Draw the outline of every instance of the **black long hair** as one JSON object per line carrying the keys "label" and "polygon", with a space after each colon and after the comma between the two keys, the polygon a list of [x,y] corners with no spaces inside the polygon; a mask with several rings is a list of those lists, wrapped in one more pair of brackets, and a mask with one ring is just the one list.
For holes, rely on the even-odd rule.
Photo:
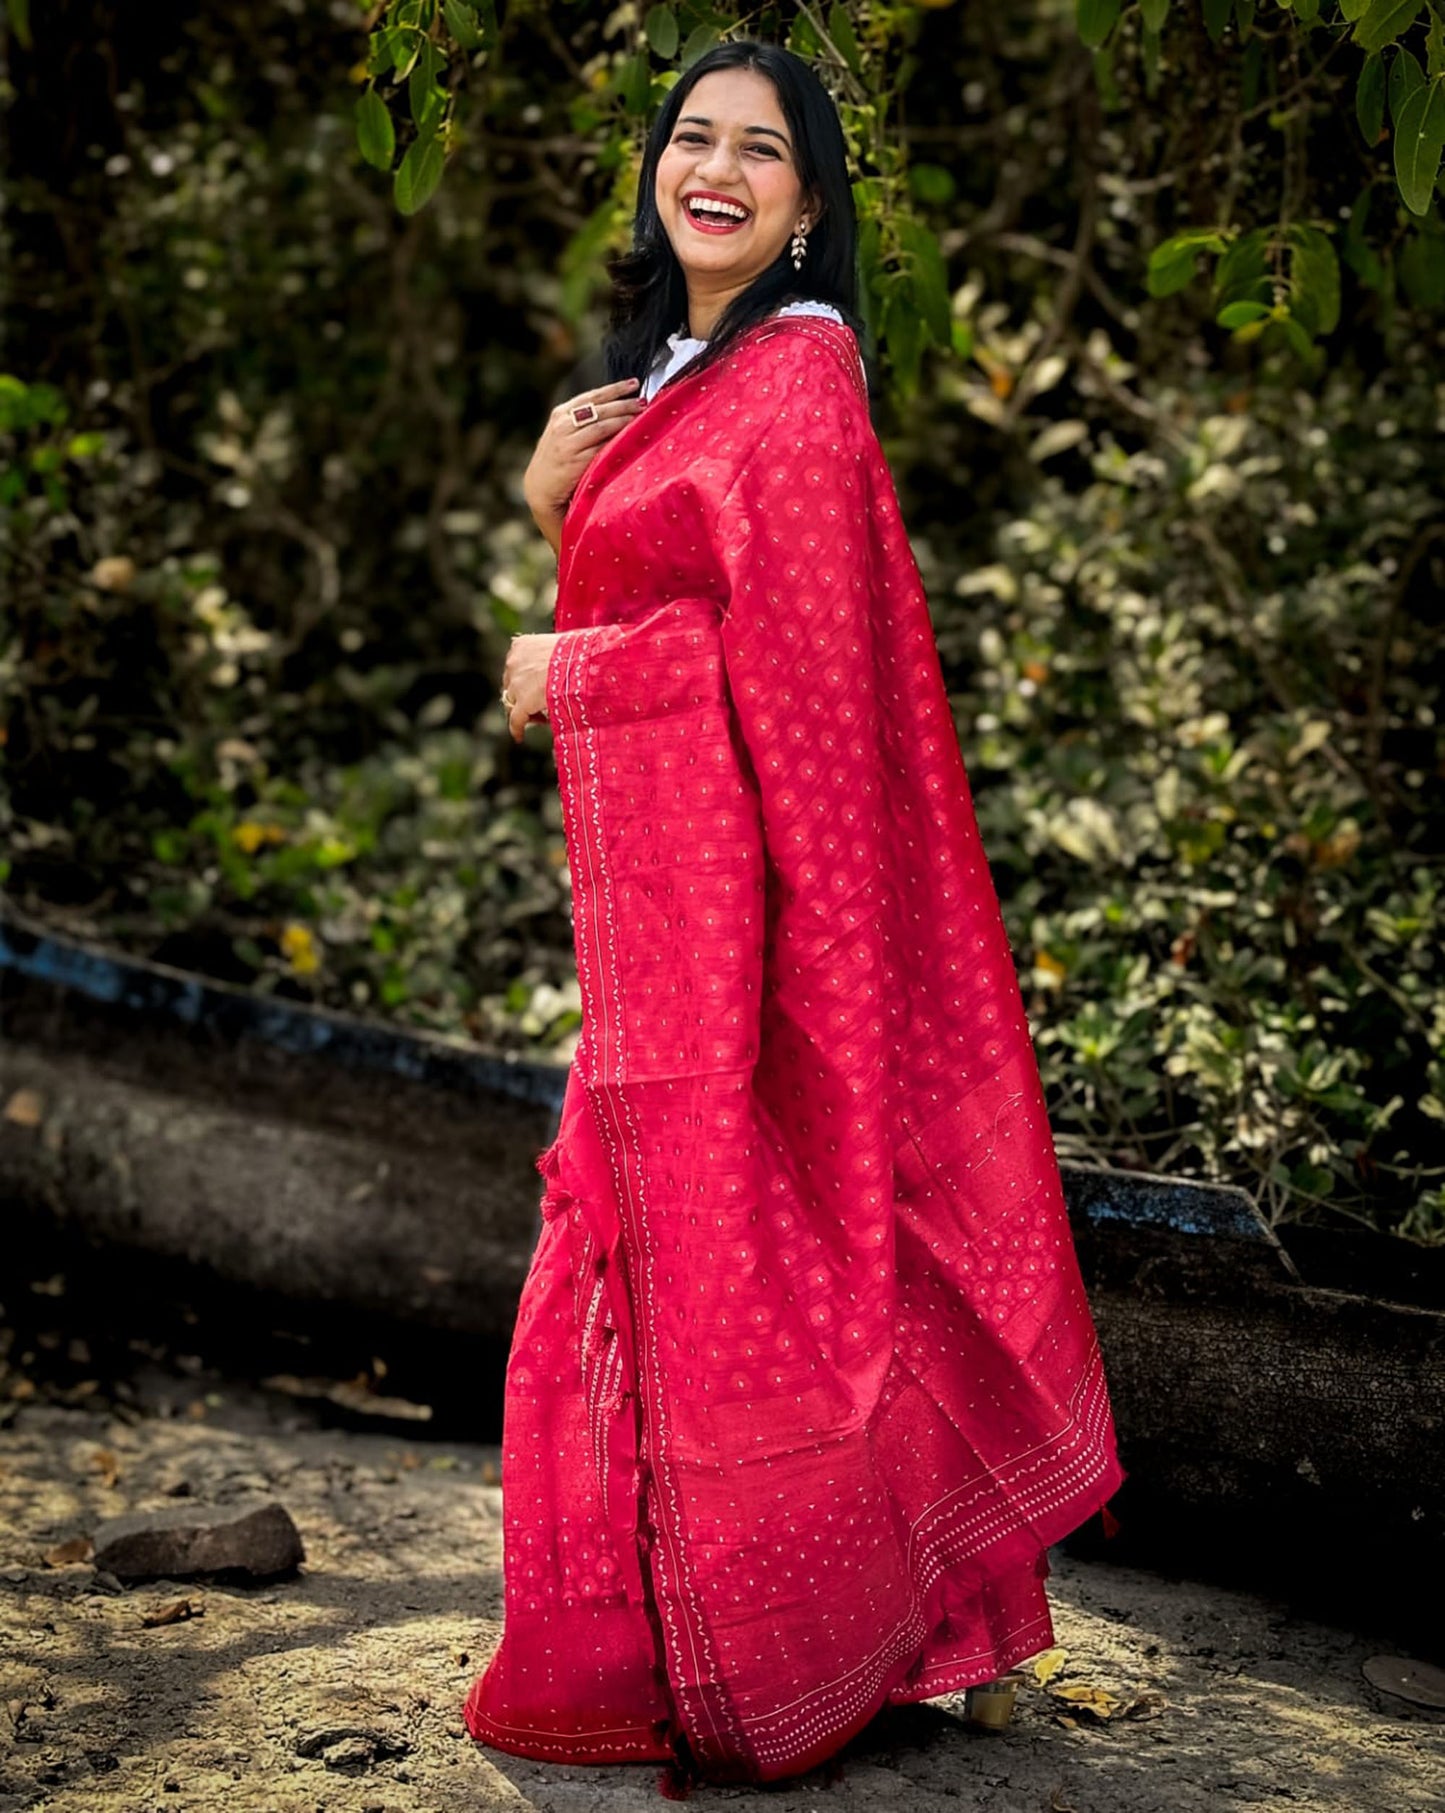
{"label": "black long hair", "polygon": [[756,40],[740,39],[722,42],[697,59],[670,90],[650,129],[640,169],[632,248],[606,261],[613,292],[610,326],[603,347],[608,383],[630,376],[644,380],[671,333],[687,323],[688,298],[684,274],[659,217],[655,196],[656,169],[690,91],[703,76],[721,69],[748,68],[772,81],[791,136],[804,197],[812,197],[816,211],[801,272],[793,269],[789,246],[723,309],[705,348],[686,368],[691,372],[716,360],[737,335],[789,301],[810,300],[831,304],[863,342],[864,325],[858,310],[857,225],[844,138],[836,106],[810,65],[784,48]]}

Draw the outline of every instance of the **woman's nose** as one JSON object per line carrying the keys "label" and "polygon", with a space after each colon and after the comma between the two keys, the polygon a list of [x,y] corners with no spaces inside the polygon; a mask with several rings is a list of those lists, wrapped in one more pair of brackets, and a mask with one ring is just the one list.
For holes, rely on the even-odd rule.
{"label": "woman's nose", "polygon": [[722,141],[717,141],[706,151],[697,166],[699,176],[704,179],[721,183],[737,176],[739,161],[736,149]]}

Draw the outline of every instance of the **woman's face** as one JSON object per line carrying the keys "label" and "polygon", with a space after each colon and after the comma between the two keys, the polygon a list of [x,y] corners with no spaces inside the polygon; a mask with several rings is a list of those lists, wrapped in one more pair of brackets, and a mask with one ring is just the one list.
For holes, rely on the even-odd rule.
{"label": "woman's face", "polygon": [[[699,79],[688,95],[656,167],[655,200],[661,222],[691,288],[742,288],[774,262],[801,221],[809,225],[793,142],[772,82],[755,70],[740,68],[714,71]],[[733,206],[706,210],[701,198]]]}

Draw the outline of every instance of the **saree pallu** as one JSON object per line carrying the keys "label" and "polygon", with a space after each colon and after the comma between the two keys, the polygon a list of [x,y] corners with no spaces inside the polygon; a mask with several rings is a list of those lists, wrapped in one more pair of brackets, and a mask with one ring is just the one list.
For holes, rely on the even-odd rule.
{"label": "saree pallu", "polygon": [[677,377],[597,453],[564,518],[553,656],[546,679],[571,877],[583,1019],[556,1139],[540,1157],[543,1220],[509,1358],[503,1418],[505,1633],[465,1707],[470,1732],[496,1748],[573,1763],[672,1758],[711,1780],[768,1780],[804,1771],[834,1752],[885,1704],[923,1699],[993,1678],[1050,1643],[1046,1548],[1100,1507],[1122,1481],[1101,1361],[1072,1243],[1029,1029],[950,714],[924,591],[869,412],[853,333],[815,317],[771,317],[709,368]]}

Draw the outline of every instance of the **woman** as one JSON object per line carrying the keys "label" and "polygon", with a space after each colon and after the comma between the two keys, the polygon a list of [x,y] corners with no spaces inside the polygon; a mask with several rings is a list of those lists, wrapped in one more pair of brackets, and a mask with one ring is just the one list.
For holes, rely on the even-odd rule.
{"label": "woman", "polygon": [[556,633],[515,639],[503,688],[514,737],[542,716],[552,724],[569,857],[583,1021],[556,1140],[541,1157],[544,1225],[525,1289],[507,1375],[504,1433],[505,1635],[466,1705],[472,1735],[503,1750],[576,1763],[663,1758],[694,1778],[772,1780],[819,1764],[887,1704],[922,1699],[990,1680],[1050,1643],[1046,1548],[1100,1506],[1120,1482],[1105,1384],[1068,1228],[1026,1017],[968,794],[923,592],[870,415],[855,331],[854,222],[842,134],[831,101],[806,66],[779,48],[733,41],[700,58],[669,93],[645,151],[633,254],[619,264],[609,382],[554,412],[528,475],[529,503],[560,554]]}

